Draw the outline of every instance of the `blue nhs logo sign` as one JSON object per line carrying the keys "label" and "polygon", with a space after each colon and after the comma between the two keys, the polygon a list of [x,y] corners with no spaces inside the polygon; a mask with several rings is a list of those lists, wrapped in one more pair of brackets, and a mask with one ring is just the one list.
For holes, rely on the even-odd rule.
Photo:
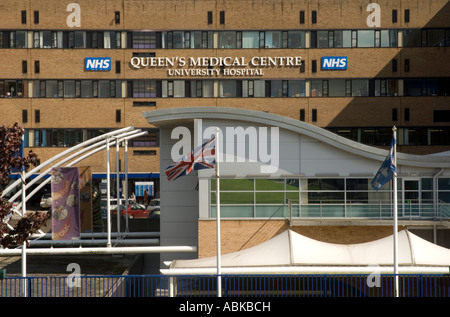
{"label": "blue nhs logo sign", "polygon": [[107,71],[111,70],[111,58],[107,57],[87,57],[89,58],[85,58],[85,70],[92,71]]}
{"label": "blue nhs logo sign", "polygon": [[347,68],[347,57],[345,56],[329,56],[327,57],[322,57],[322,70],[346,70]]}

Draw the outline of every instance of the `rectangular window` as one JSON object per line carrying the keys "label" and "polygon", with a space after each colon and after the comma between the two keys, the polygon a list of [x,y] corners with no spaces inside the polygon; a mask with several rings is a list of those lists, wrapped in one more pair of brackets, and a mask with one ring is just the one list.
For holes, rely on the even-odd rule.
{"label": "rectangular window", "polygon": [[405,23],[409,23],[410,21],[410,11],[409,9],[405,9],[404,12],[404,19]]}
{"label": "rectangular window", "polygon": [[23,111],[22,109],[22,123],[27,123],[28,121],[28,111],[24,109]]}
{"label": "rectangular window", "polygon": [[303,121],[304,123],[305,119],[305,109],[300,109],[300,121]]}
{"label": "rectangular window", "polygon": [[397,108],[393,108],[392,111],[392,121],[397,121],[398,119],[398,115]]}
{"label": "rectangular window", "polygon": [[312,122],[317,122],[317,109],[312,109]]}
{"label": "rectangular window", "polygon": [[317,22],[317,11],[313,10],[312,13],[311,18],[311,22],[312,24],[316,24]]}
{"label": "rectangular window", "polygon": [[93,82],[90,80],[81,80],[81,87],[80,85],[81,91],[81,97],[84,98],[92,98],[93,96]]}
{"label": "rectangular window", "polygon": [[22,10],[21,13],[21,22],[22,24],[26,24],[27,22],[26,23],[27,19],[26,14],[26,10]]}
{"label": "rectangular window", "polygon": [[242,48],[259,48],[259,32],[257,31],[243,31],[242,34]]}
{"label": "rectangular window", "polygon": [[397,23],[397,11],[398,10],[394,9],[392,11],[392,23]]}
{"label": "rectangular window", "polygon": [[39,11],[34,11],[34,24],[39,24]]}
{"label": "rectangular window", "polygon": [[115,11],[115,24],[120,24],[120,11]]}
{"label": "rectangular window", "polygon": [[140,156],[152,156],[157,155],[157,151],[155,150],[133,150],[133,155]]}
{"label": "rectangular window", "polygon": [[213,22],[213,13],[212,11],[208,11],[207,14],[207,22],[210,26]]}
{"label": "rectangular window", "polygon": [[38,74],[40,73],[40,63],[37,59],[37,61],[35,61],[35,73]]}
{"label": "rectangular window", "polygon": [[237,39],[236,32],[234,31],[224,31],[219,33],[219,48],[237,48]]}
{"label": "rectangular window", "polygon": [[35,110],[35,123],[40,123],[40,110]]}
{"label": "rectangular window", "polygon": [[434,110],[433,113],[433,122],[450,122],[450,110]]}
{"label": "rectangular window", "polygon": [[351,33],[351,47],[358,47],[358,31],[354,30],[352,30]]}
{"label": "rectangular window", "polygon": [[405,72],[409,72],[410,70],[410,61],[409,59],[405,59],[404,62],[404,70]]}
{"label": "rectangular window", "polygon": [[393,59],[392,62],[392,72],[397,72],[397,67],[398,69],[397,63],[397,59]]}
{"label": "rectangular window", "polygon": [[373,30],[358,30],[357,39],[358,42],[357,47],[374,47],[375,35],[375,31]]}
{"label": "rectangular window", "polygon": [[346,80],[342,79],[332,79],[328,80],[328,96],[333,97],[345,97],[346,95]]}
{"label": "rectangular window", "polygon": [[116,111],[116,123],[120,123],[121,121],[121,111],[122,110],[118,109]]}
{"label": "rectangular window", "polygon": [[220,24],[223,24],[221,25],[225,24],[225,11],[220,11]]}
{"label": "rectangular window", "polygon": [[265,47],[268,48],[282,48],[282,32],[280,31],[266,31],[265,34]]}
{"label": "rectangular window", "polygon": [[303,11],[300,11],[300,13],[299,20],[300,24],[304,24],[305,22],[305,11],[301,10]]}
{"label": "rectangular window", "polygon": [[24,60],[22,62],[22,73],[27,73],[27,62],[28,61]]}
{"label": "rectangular window", "polygon": [[311,80],[310,83],[310,96],[313,97],[321,97],[322,95],[322,80]]}
{"label": "rectangular window", "polygon": [[305,48],[305,32],[303,31],[288,31],[288,48]]}
{"label": "rectangular window", "polygon": [[312,73],[316,73],[317,71],[317,61],[315,60],[310,61],[312,62],[312,63],[311,67],[312,65],[311,71]]}
{"label": "rectangular window", "polygon": [[120,60],[119,60],[115,62],[115,66],[116,70],[115,69],[116,74],[120,74],[121,73]]}
{"label": "rectangular window", "polygon": [[232,97],[237,97],[237,84],[235,80],[221,80],[219,84],[219,97],[225,97],[223,98]]}
{"label": "rectangular window", "polygon": [[409,121],[410,119],[410,110],[409,108],[405,108],[404,111],[404,119],[405,121]]}
{"label": "rectangular window", "polygon": [[328,97],[328,85],[329,87],[328,82],[329,84],[328,80],[322,80],[322,96],[324,97]]}
{"label": "rectangular window", "polygon": [[403,31],[403,43],[405,47],[416,47],[421,46],[422,40],[421,41],[422,33],[420,29],[406,29],[404,30]]}
{"label": "rectangular window", "polygon": [[352,80],[352,95],[353,97],[368,96],[369,92],[369,81],[364,79],[354,79],[356,80]]}

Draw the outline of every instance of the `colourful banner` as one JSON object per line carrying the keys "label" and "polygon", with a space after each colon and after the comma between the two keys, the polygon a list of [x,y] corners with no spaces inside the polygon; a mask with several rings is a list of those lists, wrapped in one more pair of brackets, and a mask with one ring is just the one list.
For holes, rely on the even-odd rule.
{"label": "colourful banner", "polygon": [[52,240],[66,240],[79,239],[81,234],[80,207],[79,169],[76,167],[52,168],[51,173],[52,207]]}

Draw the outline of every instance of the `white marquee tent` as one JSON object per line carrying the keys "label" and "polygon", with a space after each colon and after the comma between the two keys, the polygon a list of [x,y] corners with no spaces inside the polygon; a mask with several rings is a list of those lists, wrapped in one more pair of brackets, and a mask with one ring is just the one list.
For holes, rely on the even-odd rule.
{"label": "white marquee tent", "polygon": [[[288,230],[271,239],[251,248],[221,256],[221,274],[274,274],[329,273],[393,273],[393,236],[365,243],[355,244],[337,244],[321,242],[301,235],[290,230]],[[427,241],[406,230],[398,232],[398,273],[425,273],[448,274],[450,265],[450,250]],[[175,260],[170,263],[169,269],[162,269],[161,273],[169,275],[194,274],[216,274],[217,256],[192,260]]]}

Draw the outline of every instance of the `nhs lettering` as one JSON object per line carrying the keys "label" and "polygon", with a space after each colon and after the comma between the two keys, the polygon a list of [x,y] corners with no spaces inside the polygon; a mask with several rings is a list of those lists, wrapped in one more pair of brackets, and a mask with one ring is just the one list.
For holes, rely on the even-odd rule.
{"label": "nhs lettering", "polygon": [[88,57],[90,58],[85,58],[85,70],[92,71],[107,71],[111,70],[111,59],[108,57]]}
{"label": "nhs lettering", "polygon": [[322,57],[322,70],[346,70],[347,68],[347,57],[345,56],[346,57],[340,56],[342,57],[334,56],[329,56],[327,57]]}

